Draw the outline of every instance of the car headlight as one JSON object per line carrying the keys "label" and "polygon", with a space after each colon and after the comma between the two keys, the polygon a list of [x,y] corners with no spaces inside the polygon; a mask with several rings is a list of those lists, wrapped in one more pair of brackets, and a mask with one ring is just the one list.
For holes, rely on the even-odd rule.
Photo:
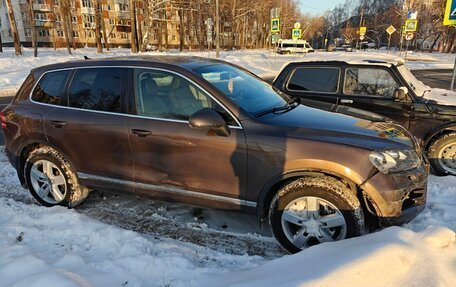
{"label": "car headlight", "polygon": [[420,158],[415,151],[411,150],[392,150],[390,151],[375,151],[370,154],[369,158],[373,165],[381,172],[385,174],[393,173],[397,172],[410,170],[419,166],[421,162]]}

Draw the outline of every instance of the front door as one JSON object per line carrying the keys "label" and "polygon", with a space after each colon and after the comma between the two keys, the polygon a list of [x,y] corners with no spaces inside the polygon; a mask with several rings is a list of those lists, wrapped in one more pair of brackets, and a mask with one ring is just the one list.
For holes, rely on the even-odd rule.
{"label": "front door", "polygon": [[[242,128],[230,113],[199,87],[187,79],[177,74],[158,70],[137,68],[132,71],[133,94],[132,101],[130,105],[131,111],[135,116],[130,117],[128,123],[134,159],[134,180],[138,194],[144,194],[168,200],[178,200],[193,203],[220,203],[225,207],[239,207],[244,197],[247,172],[247,162],[245,136]],[[212,130],[200,130],[191,128],[188,124],[189,116],[204,108],[212,108],[221,114],[227,122],[230,128],[230,136],[217,136]]]}
{"label": "front door", "polygon": [[400,86],[388,69],[383,67],[359,67],[354,66],[346,68],[344,77],[343,92],[339,97],[338,104],[344,105],[359,109],[368,111],[383,115],[408,128],[413,105],[411,99],[404,101],[396,101],[393,96],[395,90]]}

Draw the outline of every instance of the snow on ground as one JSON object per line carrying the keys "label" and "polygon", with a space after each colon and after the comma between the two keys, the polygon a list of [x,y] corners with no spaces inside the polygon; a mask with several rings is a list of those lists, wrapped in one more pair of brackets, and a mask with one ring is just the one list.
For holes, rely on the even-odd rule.
{"label": "snow on ground", "polygon": [[[85,204],[72,210],[60,207],[46,208],[39,206],[19,184],[15,171],[8,163],[4,152],[0,148],[0,286],[224,286],[453,286],[456,281],[456,177],[430,177],[428,203],[424,212],[410,223],[400,227],[395,227],[357,238],[315,246],[295,255],[286,255],[272,238],[268,229],[259,229],[255,216],[136,198],[93,192]],[[94,49],[79,49],[71,57],[63,50],[40,49],[39,58],[33,58],[31,49],[25,49],[25,56],[16,58],[9,47],[5,53],[0,53],[0,95],[8,93],[7,89],[17,89],[31,68],[51,63],[79,59],[86,55],[92,58],[125,55],[131,54],[125,49],[117,49],[97,56]],[[328,55],[320,51],[310,55],[277,55],[264,50],[221,52],[221,59],[240,65],[262,76],[275,75],[284,63],[297,59],[324,58]],[[409,53],[407,65],[413,68],[451,68],[455,55]],[[384,53],[369,51],[341,54],[355,58],[390,57]],[[186,52],[193,55],[208,56],[207,52]],[[338,53],[331,53],[332,58]]]}
{"label": "snow on ground", "polygon": [[[72,55],[68,55],[65,49],[59,49],[55,51],[49,48],[40,48],[37,59],[33,57],[33,50],[29,48],[24,48],[24,55],[19,57],[14,56],[14,50],[11,48],[5,48],[5,52],[0,54],[0,97],[2,90],[9,89],[17,90],[32,68],[52,63],[62,62],[72,60],[82,60],[84,55],[93,58],[120,56],[125,56],[130,55],[130,50],[118,48],[106,51],[102,54],[97,54],[94,48],[77,49]],[[267,50],[245,50],[241,51],[221,51],[221,59],[232,63],[240,65],[261,76],[273,77],[279,72],[284,64],[290,61],[300,60],[304,59],[308,60],[312,59],[319,60],[324,59],[329,57],[334,58],[341,57],[353,59],[393,58],[400,57],[404,57],[406,53],[392,52],[388,54],[384,51],[373,50],[369,51],[356,51],[352,53],[338,52],[327,53],[318,51],[314,53],[297,55],[279,55]],[[407,65],[412,69],[449,69],[453,68],[455,55],[438,53],[408,52],[407,57]],[[149,55],[165,54],[174,55],[192,55],[215,58],[215,52],[191,52],[177,53],[172,51],[167,53],[152,52],[142,53]]]}
{"label": "snow on ground", "polygon": [[[247,215],[198,208],[149,200],[138,200],[127,197],[95,194],[79,208],[72,210],[61,207],[47,208],[38,206],[28,192],[20,186],[14,170],[9,164],[2,149],[0,156],[0,286],[216,286],[453,286],[456,278],[456,177],[430,177],[428,206],[418,218],[403,227],[394,227],[357,238],[316,246],[295,255],[287,255],[279,249],[268,233],[252,234],[252,218]],[[277,251],[267,253],[266,249]]]}

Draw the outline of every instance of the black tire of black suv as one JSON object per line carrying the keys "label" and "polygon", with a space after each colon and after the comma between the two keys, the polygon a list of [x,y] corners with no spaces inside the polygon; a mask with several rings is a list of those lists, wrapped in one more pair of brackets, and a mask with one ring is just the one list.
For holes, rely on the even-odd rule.
{"label": "black tire of black suv", "polygon": [[[451,143],[456,143],[456,133],[449,133],[440,136],[433,141],[428,150],[428,156],[431,164],[432,170],[435,175],[443,176],[448,175],[456,175],[456,168],[451,172],[448,167],[443,166],[443,164],[439,158],[439,155],[442,150]],[[456,149],[456,145],[452,145],[454,146],[450,148]],[[456,159],[453,159],[453,162],[456,161]]]}
{"label": "black tire of black suv", "polygon": [[272,232],[274,236],[284,249],[291,253],[296,253],[304,249],[296,247],[286,236],[282,224],[282,215],[287,205],[300,198],[311,197],[316,197],[334,205],[342,214],[346,224],[346,235],[343,239],[358,236],[362,234],[364,229],[364,214],[360,202],[354,193],[347,188],[343,183],[336,179],[324,176],[318,177],[311,176],[304,177],[292,182],[280,189],[273,199],[270,205],[269,216],[269,221]]}
{"label": "black tire of black suv", "polygon": [[[45,146],[35,149],[29,153],[25,162],[24,173],[25,179],[30,192],[35,199],[42,205],[48,207],[59,205],[71,208],[78,206],[87,198],[90,190],[84,186],[80,185],[76,174],[68,162],[63,157],[60,153],[50,147]],[[33,165],[39,161],[46,161],[51,163],[55,166],[54,171],[57,175],[63,175],[64,179],[65,179],[66,189],[63,200],[55,203],[43,200],[34,188],[32,183],[31,172]]]}

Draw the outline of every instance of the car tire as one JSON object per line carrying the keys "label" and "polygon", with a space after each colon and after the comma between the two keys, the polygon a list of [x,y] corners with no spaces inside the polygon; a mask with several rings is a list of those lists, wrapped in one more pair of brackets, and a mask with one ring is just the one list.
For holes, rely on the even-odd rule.
{"label": "car tire", "polygon": [[38,202],[44,206],[50,207],[58,205],[66,206],[72,208],[82,203],[87,197],[89,193],[89,189],[84,186],[80,185],[75,172],[68,162],[55,150],[49,147],[40,147],[30,152],[25,162],[24,170],[24,174],[27,185],[32,195]]}
{"label": "car tire", "polygon": [[440,136],[433,141],[428,150],[428,155],[431,165],[434,174],[442,176],[447,175],[456,175],[456,133],[449,133]]}
{"label": "car tire", "polygon": [[364,229],[364,215],[360,202],[354,193],[340,181],[330,177],[309,177],[301,178],[288,184],[279,190],[271,202],[269,213],[269,223],[274,236],[284,249],[291,253],[296,253],[308,247],[324,242],[336,241],[361,235]]}

